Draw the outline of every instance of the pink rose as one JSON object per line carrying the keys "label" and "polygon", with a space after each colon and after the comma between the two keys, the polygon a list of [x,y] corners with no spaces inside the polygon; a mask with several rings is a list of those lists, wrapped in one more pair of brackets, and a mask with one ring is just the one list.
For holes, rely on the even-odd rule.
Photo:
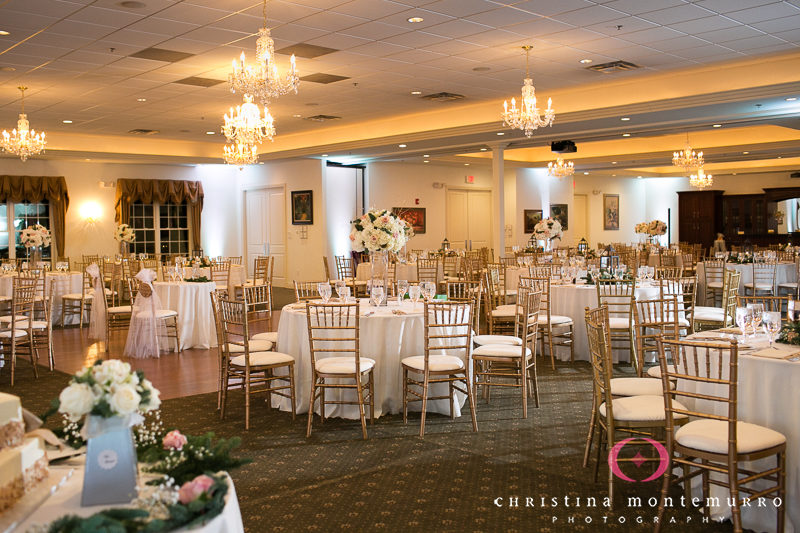
{"label": "pink rose", "polygon": [[212,478],[206,475],[199,475],[194,480],[184,483],[179,490],[179,502],[185,505],[190,503],[196,500],[204,493],[208,492],[215,482]]}
{"label": "pink rose", "polygon": [[173,430],[166,434],[162,442],[164,450],[176,450],[180,451],[187,442],[187,438],[177,430]]}

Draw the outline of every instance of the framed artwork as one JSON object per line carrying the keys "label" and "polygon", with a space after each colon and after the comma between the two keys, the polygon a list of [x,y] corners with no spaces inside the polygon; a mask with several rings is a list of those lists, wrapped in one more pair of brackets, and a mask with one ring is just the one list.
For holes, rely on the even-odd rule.
{"label": "framed artwork", "polygon": [[426,234],[426,208],[412,207],[393,207],[392,212],[402,219],[411,224],[415,234]]}
{"label": "framed artwork", "polygon": [[533,233],[535,225],[542,220],[543,216],[543,210],[539,209],[524,209],[524,234]]}
{"label": "framed artwork", "polygon": [[313,225],[313,190],[304,190],[302,191],[291,191],[292,217],[292,225]]}
{"label": "framed artwork", "polygon": [[611,194],[603,194],[603,222],[604,230],[619,230],[619,195]]}
{"label": "framed artwork", "polygon": [[563,231],[568,229],[568,204],[551,204],[550,209],[550,214],[551,218],[557,219],[560,223]]}

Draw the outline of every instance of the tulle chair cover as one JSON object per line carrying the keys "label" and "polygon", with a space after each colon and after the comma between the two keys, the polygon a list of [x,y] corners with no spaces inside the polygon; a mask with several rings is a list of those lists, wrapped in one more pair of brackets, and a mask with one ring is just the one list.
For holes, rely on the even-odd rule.
{"label": "tulle chair cover", "polygon": [[105,296],[105,291],[102,277],[100,273],[100,269],[96,263],[91,263],[86,269],[87,274],[91,276],[92,280],[93,294],[91,311],[88,334],[89,338],[106,342],[106,338],[107,330],[106,326],[107,318],[107,310]]}
{"label": "tulle chair cover", "polygon": [[159,357],[159,338],[166,337],[166,330],[163,320],[158,319],[157,314],[161,307],[160,299],[153,289],[152,283],[156,278],[156,272],[150,269],[143,269],[134,277],[142,283],[139,288],[132,309],[131,321],[124,351],[125,356],[136,358]]}

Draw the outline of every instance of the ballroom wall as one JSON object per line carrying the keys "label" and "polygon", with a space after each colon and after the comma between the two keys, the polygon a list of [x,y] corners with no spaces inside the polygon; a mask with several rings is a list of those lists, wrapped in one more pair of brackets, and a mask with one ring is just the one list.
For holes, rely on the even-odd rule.
{"label": "ballroom wall", "polygon": [[550,216],[550,205],[555,204],[568,204],[568,224],[561,241],[565,246],[573,243],[573,226],[568,225],[570,220],[574,220],[573,203],[573,181],[569,179],[552,177],[547,174],[547,169],[539,168],[518,168],[516,172],[516,206],[514,222],[514,237],[508,245],[514,245],[524,246],[532,234],[524,234],[524,209],[542,209],[544,218]]}

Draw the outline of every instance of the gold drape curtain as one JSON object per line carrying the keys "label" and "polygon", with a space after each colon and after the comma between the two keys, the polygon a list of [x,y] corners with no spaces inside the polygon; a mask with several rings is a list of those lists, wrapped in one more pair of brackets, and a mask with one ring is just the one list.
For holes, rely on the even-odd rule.
{"label": "gold drape curtain", "polygon": [[[65,247],[65,216],[69,203],[69,199],[66,182],[63,176],[56,177],[44,176],[20,176],[0,175],[0,203],[12,202],[17,203],[25,202],[34,203],[40,203],[46,199],[50,207],[50,229],[59,255],[64,255]],[[11,237],[9,242],[14,242]]]}
{"label": "gold drape curtain", "polygon": [[116,212],[116,223],[128,223],[130,206],[133,202],[151,203],[155,202],[162,203],[186,203],[188,207],[188,215],[191,222],[191,240],[195,248],[200,248],[201,216],[204,196],[202,183],[198,181],[171,180],[129,179],[118,179],[117,183],[115,208]]}

